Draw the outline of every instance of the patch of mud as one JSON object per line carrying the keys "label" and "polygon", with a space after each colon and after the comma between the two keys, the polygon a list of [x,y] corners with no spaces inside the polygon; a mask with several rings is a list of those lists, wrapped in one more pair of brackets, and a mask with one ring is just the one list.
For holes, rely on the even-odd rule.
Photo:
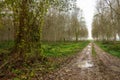
{"label": "patch of mud", "polygon": [[78,68],[88,68],[93,67],[93,63],[89,60],[85,60],[87,61],[84,61],[78,64]]}

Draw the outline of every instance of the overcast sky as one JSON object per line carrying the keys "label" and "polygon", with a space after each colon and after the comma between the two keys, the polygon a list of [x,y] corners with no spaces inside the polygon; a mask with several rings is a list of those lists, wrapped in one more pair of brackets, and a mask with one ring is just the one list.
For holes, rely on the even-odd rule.
{"label": "overcast sky", "polygon": [[85,18],[86,24],[87,26],[89,31],[89,35],[88,39],[92,39],[91,31],[91,27],[94,14],[96,2],[96,0],[77,0],[77,6],[81,8],[83,10],[83,14]]}

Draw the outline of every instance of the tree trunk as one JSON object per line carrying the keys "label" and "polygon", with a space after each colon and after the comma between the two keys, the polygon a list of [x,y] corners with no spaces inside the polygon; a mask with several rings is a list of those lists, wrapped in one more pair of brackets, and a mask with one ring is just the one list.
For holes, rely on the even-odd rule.
{"label": "tree trunk", "polygon": [[78,33],[76,31],[76,42],[78,42]]}
{"label": "tree trunk", "polygon": [[29,37],[28,39],[29,31],[28,33],[29,28],[28,24],[27,11],[28,13],[27,9],[28,11],[27,6],[28,8],[27,3],[28,0],[22,0],[21,5],[20,3],[20,8],[19,21],[19,25],[17,35],[15,42],[15,47],[13,51],[11,51],[17,55],[15,57],[17,58],[18,57],[22,59],[24,59],[25,55],[25,53],[27,53],[30,46],[28,42],[29,40],[28,41]]}

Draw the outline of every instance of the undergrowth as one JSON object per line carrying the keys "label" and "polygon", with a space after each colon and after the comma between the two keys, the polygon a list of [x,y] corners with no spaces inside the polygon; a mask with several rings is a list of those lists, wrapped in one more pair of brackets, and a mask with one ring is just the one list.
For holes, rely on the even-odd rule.
{"label": "undergrowth", "polygon": [[[26,63],[26,61],[18,61],[13,64],[10,64],[6,66],[8,67],[4,67],[4,69],[0,71],[0,79],[4,79],[4,80],[8,79],[17,80],[29,80],[34,77],[36,77],[36,72],[38,75],[37,71],[38,72],[40,73],[38,74],[42,76],[45,75],[45,74],[55,70],[56,69],[61,68],[59,67],[65,63],[69,62],[75,54],[83,49],[89,42],[90,41],[82,41],[78,42],[49,42],[51,43],[47,42],[43,42],[42,46],[43,52],[42,56],[46,57],[48,59],[46,59],[41,62],[42,61],[35,62],[34,63],[35,57],[32,58],[32,60],[33,62],[29,62],[29,59]],[[6,62],[6,56],[7,58],[8,54],[14,45],[14,42],[12,41],[7,41],[9,42],[4,42],[0,43],[0,66],[2,65],[2,61]],[[33,55],[35,54],[31,54],[31,56],[35,56]]]}

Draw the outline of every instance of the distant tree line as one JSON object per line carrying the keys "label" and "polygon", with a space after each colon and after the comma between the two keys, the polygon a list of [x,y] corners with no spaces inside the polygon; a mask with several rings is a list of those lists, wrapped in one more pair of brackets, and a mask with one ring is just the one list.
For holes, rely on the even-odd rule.
{"label": "distant tree line", "polygon": [[94,39],[97,40],[105,40],[103,41],[107,40],[111,41],[115,41],[119,38],[120,41],[120,0],[98,0],[97,3],[96,10],[96,14],[94,16],[92,27],[92,34]]}
{"label": "distant tree line", "polygon": [[85,23],[84,18],[82,14],[82,10],[78,9],[80,8],[74,7],[76,8],[72,9],[72,11],[69,11],[65,12],[57,10],[53,8],[49,9],[48,13],[45,17],[45,23],[43,29],[43,40],[46,41],[72,41],[85,40],[87,37],[88,33]]}

